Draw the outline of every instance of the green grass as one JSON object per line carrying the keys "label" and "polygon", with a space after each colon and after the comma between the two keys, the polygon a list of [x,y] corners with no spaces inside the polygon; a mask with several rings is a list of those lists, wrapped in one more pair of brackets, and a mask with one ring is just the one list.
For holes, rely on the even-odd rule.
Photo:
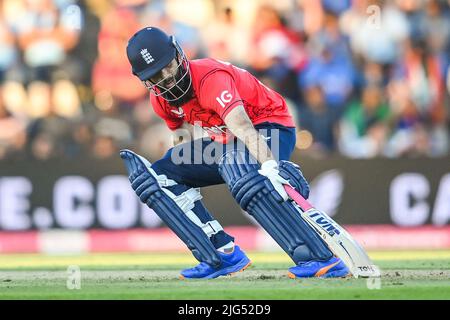
{"label": "green grass", "polygon": [[[188,254],[93,254],[78,256],[18,255],[0,255],[0,299],[190,299],[362,299],[450,299],[450,251],[410,251],[408,252],[370,252],[371,258],[380,266],[383,275],[379,281],[373,280],[348,278],[342,279],[314,279],[292,280],[287,277],[287,268],[292,265],[287,257],[280,253],[248,253],[254,265],[242,273],[212,280],[178,280],[179,270],[193,265],[197,262]],[[81,274],[81,288],[72,290],[67,288],[68,273],[66,268],[70,265],[80,266]]]}

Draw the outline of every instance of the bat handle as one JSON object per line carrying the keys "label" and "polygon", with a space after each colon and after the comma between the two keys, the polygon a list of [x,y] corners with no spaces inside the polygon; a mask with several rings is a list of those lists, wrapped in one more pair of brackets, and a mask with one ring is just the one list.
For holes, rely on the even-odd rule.
{"label": "bat handle", "polygon": [[297,192],[294,188],[289,185],[284,185],[285,190],[291,199],[297,203],[303,211],[306,211],[314,207]]}

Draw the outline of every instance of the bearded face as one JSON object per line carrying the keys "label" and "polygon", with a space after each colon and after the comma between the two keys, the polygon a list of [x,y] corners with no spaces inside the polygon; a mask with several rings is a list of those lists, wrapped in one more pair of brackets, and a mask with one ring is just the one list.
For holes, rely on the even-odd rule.
{"label": "bearded face", "polygon": [[175,107],[180,107],[191,99],[193,94],[192,83],[189,67],[189,63],[184,54],[182,57],[178,56],[172,60],[169,64],[149,79],[143,82],[146,87],[153,92],[154,96],[162,96],[171,105]]}

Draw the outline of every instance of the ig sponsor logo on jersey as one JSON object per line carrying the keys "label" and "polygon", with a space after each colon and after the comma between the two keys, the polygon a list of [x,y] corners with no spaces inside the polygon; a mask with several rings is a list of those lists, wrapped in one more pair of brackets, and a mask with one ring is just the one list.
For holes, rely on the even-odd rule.
{"label": "ig sponsor logo on jersey", "polygon": [[225,106],[225,104],[231,101],[233,97],[232,96],[229,92],[228,90],[225,90],[221,93],[220,97],[216,97],[216,99],[218,102],[222,107],[223,109]]}

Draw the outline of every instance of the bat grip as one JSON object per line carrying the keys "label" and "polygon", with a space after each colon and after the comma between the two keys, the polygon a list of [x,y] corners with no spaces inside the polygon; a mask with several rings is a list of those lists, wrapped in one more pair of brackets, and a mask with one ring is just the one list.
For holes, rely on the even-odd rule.
{"label": "bat grip", "polygon": [[312,208],[313,208],[313,206],[297,192],[294,188],[289,185],[284,185],[285,190],[291,199],[297,203],[303,211],[306,211]]}

